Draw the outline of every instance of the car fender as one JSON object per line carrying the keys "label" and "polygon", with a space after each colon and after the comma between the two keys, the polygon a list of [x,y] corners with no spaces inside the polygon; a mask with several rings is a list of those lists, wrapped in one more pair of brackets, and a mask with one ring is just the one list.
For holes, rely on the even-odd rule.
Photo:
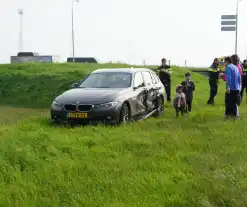
{"label": "car fender", "polygon": [[120,109],[119,111],[118,109],[118,114],[119,112],[118,117],[120,114],[121,110],[122,107],[125,102],[128,106],[130,111],[130,115],[132,115],[132,112],[131,105],[128,99],[122,99],[117,102],[119,102],[119,106],[118,106]]}

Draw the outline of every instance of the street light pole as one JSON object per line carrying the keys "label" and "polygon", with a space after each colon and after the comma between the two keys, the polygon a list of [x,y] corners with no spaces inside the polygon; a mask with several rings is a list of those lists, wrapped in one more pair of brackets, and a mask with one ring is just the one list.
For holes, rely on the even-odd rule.
{"label": "street light pole", "polygon": [[23,43],[21,42],[23,42],[22,27],[22,23],[23,9],[19,9],[18,12],[18,13],[20,17],[20,25],[19,40],[19,52],[22,52]]}
{"label": "street light pole", "polygon": [[79,0],[72,0],[72,46],[73,58],[73,62],[75,62],[75,53],[74,38],[74,3],[77,2],[78,4]]}
{"label": "street light pole", "polygon": [[237,0],[236,9],[236,24],[235,39],[235,54],[237,54],[238,50],[237,52],[238,48],[238,14],[239,2],[242,0]]}

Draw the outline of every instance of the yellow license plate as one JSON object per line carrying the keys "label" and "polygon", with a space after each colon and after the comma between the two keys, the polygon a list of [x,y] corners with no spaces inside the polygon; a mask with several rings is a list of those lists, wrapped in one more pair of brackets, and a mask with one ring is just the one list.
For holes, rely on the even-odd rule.
{"label": "yellow license plate", "polygon": [[84,119],[88,118],[88,114],[86,113],[68,113],[68,118],[75,118],[80,119]]}

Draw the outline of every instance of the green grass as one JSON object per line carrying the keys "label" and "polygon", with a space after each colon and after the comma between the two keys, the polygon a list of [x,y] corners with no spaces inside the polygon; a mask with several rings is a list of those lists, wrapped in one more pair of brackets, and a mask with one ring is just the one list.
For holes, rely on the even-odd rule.
{"label": "green grass", "polygon": [[36,116],[43,116],[47,115],[47,109],[35,109],[19,107],[4,106],[0,106],[1,116],[0,120],[0,124],[5,124],[3,125],[9,124],[13,124],[20,120],[24,120],[26,118]]}
{"label": "green grass", "polygon": [[[209,106],[205,104],[208,98],[208,86],[207,79],[200,75],[193,73],[192,77],[196,84],[195,98],[193,104],[193,112],[187,117],[175,118],[175,110],[167,104],[164,116],[158,119],[151,119],[114,128],[101,126],[95,127],[80,127],[76,128],[54,127],[49,124],[48,114],[37,117],[27,118],[14,124],[0,127],[0,206],[104,206],[109,207],[132,206],[202,206],[206,207],[217,206],[247,206],[247,154],[246,124],[247,108],[245,102],[240,106],[241,119],[236,121],[223,121],[225,84],[221,83],[215,106]],[[106,65],[74,65],[48,65],[29,65],[0,68],[0,76],[10,81],[5,83],[1,77],[0,87],[2,103],[19,105],[19,107],[48,107],[54,95],[51,90],[61,91],[88,72],[98,67],[110,67]],[[176,68],[173,73],[173,85],[172,90],[174,95],[175,86],[181,82],[186,69]],[[4,87],[8,86],[9,92]],[[7,110],[2,111],[6,114]]]}

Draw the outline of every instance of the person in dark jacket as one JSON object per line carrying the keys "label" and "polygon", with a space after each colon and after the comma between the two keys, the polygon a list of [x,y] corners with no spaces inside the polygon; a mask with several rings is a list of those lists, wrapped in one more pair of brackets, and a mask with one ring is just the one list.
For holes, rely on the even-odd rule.
{"label": "person in dark jacket", "polygon": [[193,94],[194,89],[195,91],[195,85],[193,81],[191,79],[191,75],[189,72],[185,74],[185,82],[184,80],[181,84],[183,87],[183,93],[185,94],[186,98],[186,112],[191,112],[192,108]]}
{"label": "person in dark jacket", "polygon": [[161,61],[162,64],[158,67],[158,74],[161,81],[165,88],[166,93],[167,97],[167,101],[170,102],[171,102],[171,69],[170,65],[167,65],[167,62],[165,58],[164,57]]}
{"label": "person in dark jacket", "polygon": [[219,59],[217,58],[215,58],[213,63],[208,70],[209,74],[209,80],[210,92],[210,96],[208,102],[207,100],[207,104],[215,105],[214,104],[214,99],[217,94],[218,90],[218,85],[220,76],[220,72],[218,66],[219,68]]}
{"label": "person in dark jacket", "polygon": [[243,98],[243,93],[245,89],[246,91],[246,104],[247,102],[247,62],[246,58],[243,62],[242,67],[242,79],[241,77],[242,82],[242,86],[240,96],[241,94],[241,102]]}

